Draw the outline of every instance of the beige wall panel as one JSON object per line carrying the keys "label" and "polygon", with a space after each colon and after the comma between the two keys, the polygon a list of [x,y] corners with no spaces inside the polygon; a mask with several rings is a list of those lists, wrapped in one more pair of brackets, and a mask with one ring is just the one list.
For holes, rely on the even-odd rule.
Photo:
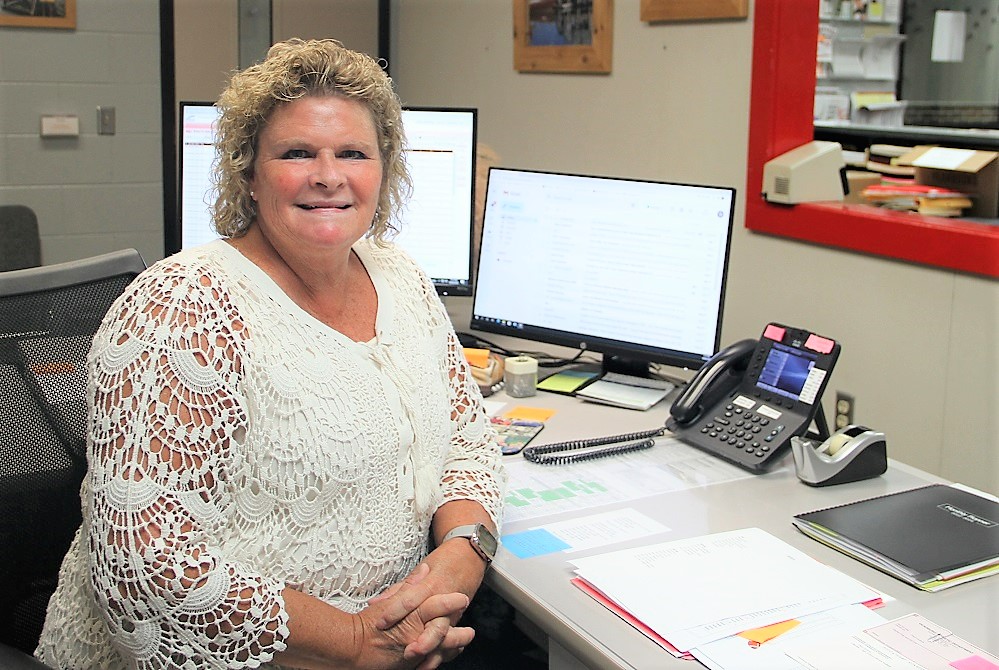
{"label": "beige wall panel", "polygon": [[944,476],[958,481],[977,482],[982,486],[992,481],[992,492],[999,490],[999,378],[999,292],[996,281],[958,275],[954,287],[951,342],[946,378],[940,386],[928,378],[924,390],[926,394],[942,400],[944,415],[944,437],[940,460],[940,471]]}
{"label": "beige wall panel", "polygon": [[336,38],[349,48],[378,57],[378,2],[374,0],[272,0],[273,38],[275,42],[294,37],[306,39]]}
{"label": "beige wall panel", "polygon": [[236,0],[175,0],[174,7],[176,100],[216,100],[232,72],[238,65],[238,13]]}

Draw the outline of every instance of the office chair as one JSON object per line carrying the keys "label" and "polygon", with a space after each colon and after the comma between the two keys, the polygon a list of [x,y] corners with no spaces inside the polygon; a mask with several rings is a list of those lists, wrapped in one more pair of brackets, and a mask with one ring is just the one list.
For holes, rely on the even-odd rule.
{"label": "office chair", "polygon": [[23,665],[14,665],[15,649],[29,655],[36,647],[50,597],[55,588],[61,562],[81,521],[79,490],[86,468],[86,359],[94,334],[111,304],[146,265],[137,251],[130,249],[78,261],[0,273],[0,663],[5,667],[43,668],[27,655],[19,657]]}
{"label": "office chair", "polygon": [[0,272],[34,267],[41,264],[41,244],[36,214],[32,209],[23,205],[0,205]]}

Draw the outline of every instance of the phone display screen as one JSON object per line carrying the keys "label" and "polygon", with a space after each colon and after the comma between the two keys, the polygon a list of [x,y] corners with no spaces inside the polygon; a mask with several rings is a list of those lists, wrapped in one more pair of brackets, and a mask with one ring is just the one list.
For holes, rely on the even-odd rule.
{"label": "phone display screen", "polygon": [[768,353],[767,358],[760,372],[756,386],[781,396],[810,404],[814,402],[818,389],[825,374],[824,370],[815,368],[817,356],[804,351],[775,342]]}

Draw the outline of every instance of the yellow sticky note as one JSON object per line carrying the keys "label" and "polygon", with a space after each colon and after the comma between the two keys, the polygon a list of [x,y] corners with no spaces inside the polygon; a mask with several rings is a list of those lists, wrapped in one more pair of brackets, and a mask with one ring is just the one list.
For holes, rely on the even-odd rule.
{"label": "yellow sticky note", "polygon": [[796,627],[800,622],[797,620],[786,621],[758,628],[747,630],[740,633],[738,635],[748,640],[751,645],[758,646]]}
{"label": "yellow sticky note", "polygon": [[507,411],[503,416],[512,419],[524,419],[545,422],[556,413],[556,410],[551,409],[522,406],[517,406]]}
{"label": "yellow sticky note", "polygon": [[600,374],[596,372],[580,371],[569,370],[557,373],[546,378],[537,384],[537,389],[567,394],[570,394]]}

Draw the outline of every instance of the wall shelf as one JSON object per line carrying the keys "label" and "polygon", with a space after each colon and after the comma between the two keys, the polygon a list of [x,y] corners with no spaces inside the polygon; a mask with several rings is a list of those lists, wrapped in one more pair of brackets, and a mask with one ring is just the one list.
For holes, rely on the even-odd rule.
{"label": "wall shelf", "polygon": [[835,75],[831,76],[824,76],[818,77],[818,80],[824,82],[856,82],[860,81],[867,82],[889,82],[894,89],[896,79],[893,77],[874,77],[862,75],[853,76],[839,75]]}
{"label": "wall shelf", "polygon": [[850,18],[843,18],[831,16],[820,15],[820,21],[824,22],[855,25],[899,25],[899,21],[889,20],[862,19]]}
{"label": "wall shelf", "polygon": [[999,151],[999,130],[989,129],[958,129],[942,127],[920,126],[911,126],[883,127],[867,125],[860,125],[849,122],[814,122],[814,139],[840,142],[845,148],[849,145],[865,147],[873,143],[884,142],[909,146],[921,144],[938,144],[952,147]]}

